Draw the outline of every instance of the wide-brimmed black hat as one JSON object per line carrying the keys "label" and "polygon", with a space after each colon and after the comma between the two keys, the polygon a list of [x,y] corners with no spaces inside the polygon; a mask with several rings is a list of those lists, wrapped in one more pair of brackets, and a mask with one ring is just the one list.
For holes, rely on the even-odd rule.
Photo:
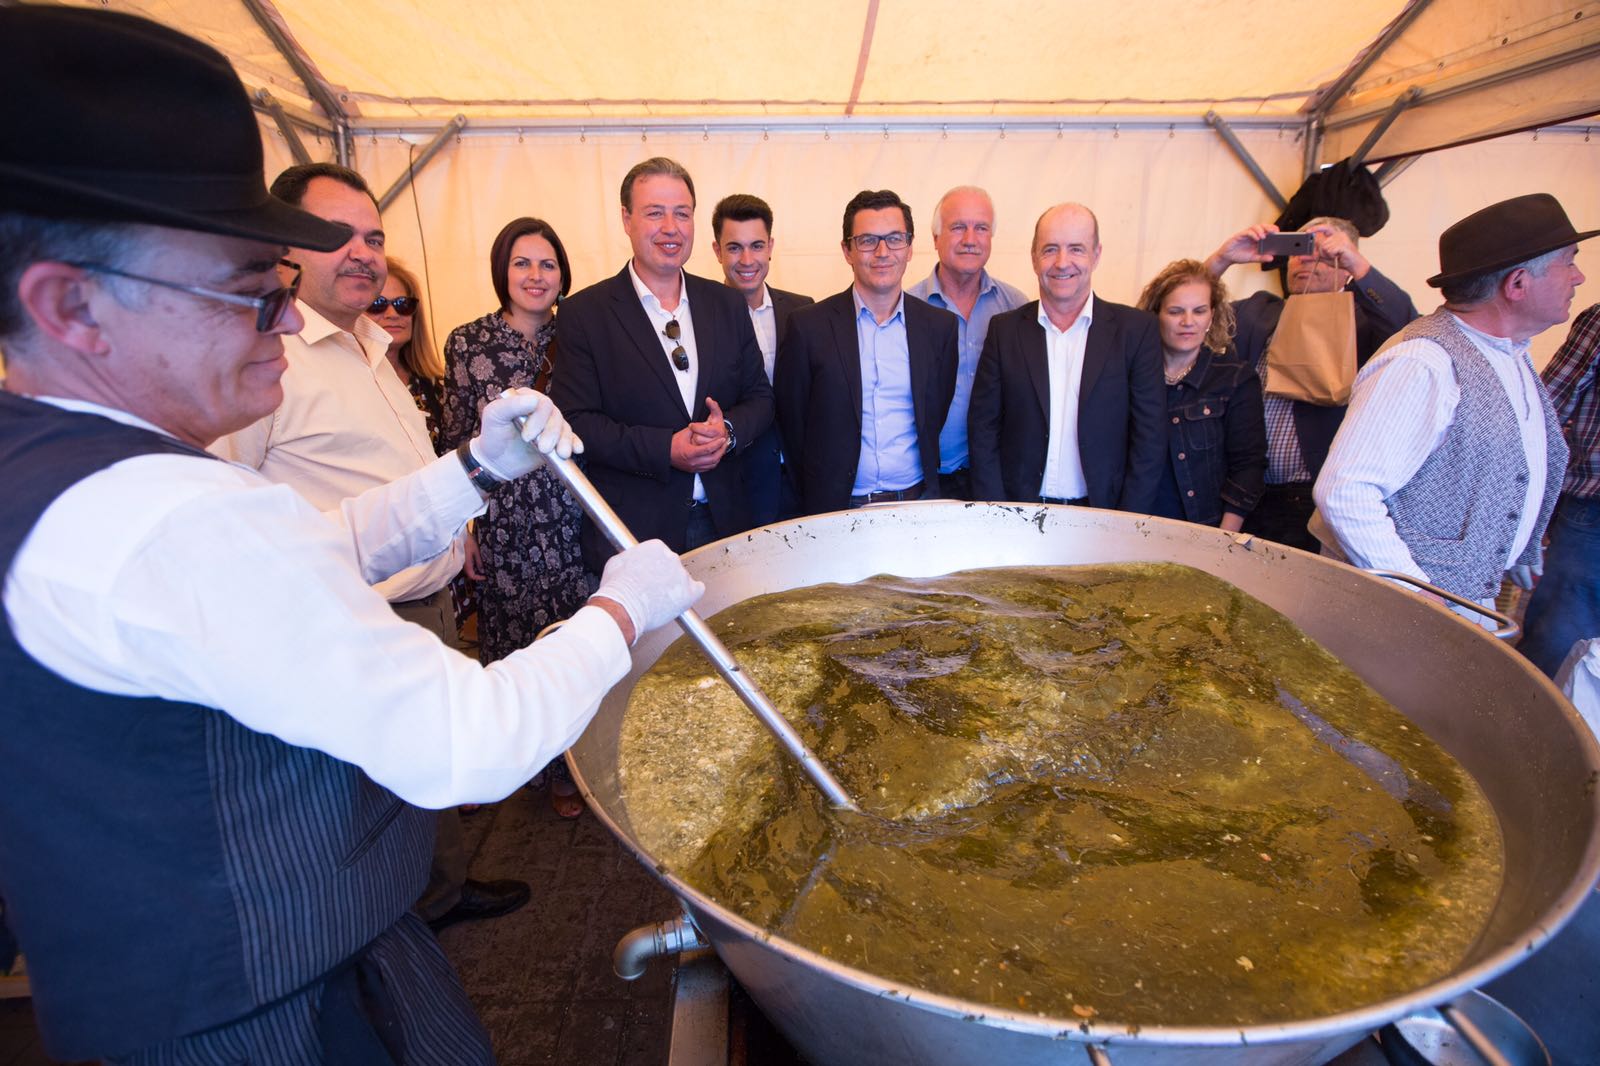
{"label": "wide-brimmed black hat", "polygon": [[260,134],[244,87],[226,59],[215,49],[155,22],[124,14],[66,7],[26,5],[0,8],[0,208],[56,218],[152,224],[331,252],[349,239],[349,229],[291,206],[267,193]]}
{"label": "wide-brimmed black hat", "polygon": [[1507,268],[1596,235],[1600,230],[1577,232],[1560,203],[1551,194],[1539,193],[1515,197],[1486,207],[1453,224],[1439,238],[1440,273],[1426,280],[1427,284],[1436,288],[1456,280]]}

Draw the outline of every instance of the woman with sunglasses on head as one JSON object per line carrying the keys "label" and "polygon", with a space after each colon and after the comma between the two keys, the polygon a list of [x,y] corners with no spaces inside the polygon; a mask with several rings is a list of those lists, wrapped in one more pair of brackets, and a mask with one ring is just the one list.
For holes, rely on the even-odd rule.
{"label": "woman with sunglasses on head", "polygon": [[421,307],[420,287],[415,276],[397,260],[390,258],[388,262],[388,277],[380,294],[365,312],[391,336],[387,358],[425,416],[428,432],[436,452],[442,454],[440,447],[440,431],[442,423],[442,389],[445,367],[432,342]]}
{"label": "woman with sunglasses on head", "polygon": [[1231,349],[1235,318],[1223,283],[1196,260],[1179,260],[1168,265],[1146,286],[1137,306],[1157,316],[1163,352],[1168,399],[1168,459],[1152,513],[1158,516],[1181,519],[1237,532],[1263,492],[1267,460],[1262,391],[1257,372]]}
{"label": "woman with sunglasses on head", "polygon": [[[546,391],[557,354],[554,343],[556,303],[571,287],[570,265],[564,247],[552,227],[542,220],[524,217],[507,224],[495,239],[490,254],[491,281],[499,302],[498,309],[452,331],[447,341],[441,446],[452,448],[473,434],[483,407],[507,389],[523,386]],[[569,616],[594,590],[583,565],[579,543],[582,510],[550,472],[542,468],[489,497],[486,512],[474,524],[477,566],[469,552],[469,575],[478,581],[479,657],[486,665],[530,643],[545,627]],[[562,760],[550,763],[551,803],[560,816],[571,818],[581,815],[584,806]]]}

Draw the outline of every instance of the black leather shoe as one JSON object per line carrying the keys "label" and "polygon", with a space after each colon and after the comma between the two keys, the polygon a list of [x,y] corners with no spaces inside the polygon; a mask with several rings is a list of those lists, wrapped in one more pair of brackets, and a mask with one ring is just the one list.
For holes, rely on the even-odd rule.
{"label": "black leather shoe", "polygon": [[486,882],[468,879],[463,883],[459,900],[450,910],[427,923],[435,933],[460,922],[494,918],[516,911],[529,901],[532,892],[528,884],[517,880],[505,879]]}

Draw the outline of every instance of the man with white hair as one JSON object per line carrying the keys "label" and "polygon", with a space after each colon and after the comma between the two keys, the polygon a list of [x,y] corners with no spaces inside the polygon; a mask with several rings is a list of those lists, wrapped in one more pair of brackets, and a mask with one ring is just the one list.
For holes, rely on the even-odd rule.
{"label": "man with white hair", "polygon": [[972,500],[967,433],[967,418],[973,381],[990,322],[995,315],[1022,306],[1028,299],[1020,289],[990,276],[986,269],[991,253],[996,214],[989,194],[980,187],[965,185],[950,189],[937,203],[933,213],[932,232],[937,261],[929,276],[907,289],[910,294],[959,316],[959,353],[956,390],[939,439],[940,460],[939,475],[941,495],[947,499]]}
{"label": "man with white hair", "polygon": [[282,261],[289,246],[329,253],[351,232],[267,194],[258,128],[244,87],[220,52],[165,27],[124,13],[32,4],[0,9],[0,338],[8,372],[0,398],[0,693],[0,899],[27,960],[37,1021],[52,1058],[139,1064],[332,1063],[489,1064],[494,1053],[457,976],[413,905],[429,864],[434,809],[504,797],[575,740],[630,664],[629,641],[680,613],[701,591],[659,542],[612,559],[596,595],[555,635],[484,668],[393,613],[371,583],[444,552],[495,487],[579,446],[548,397],[516,389],[487,406],[468,446],[323,514],[291,489],[203,449],[270,412],[283,400],[284,336],[301,331],[298,266]]}
{"label": "man with white hair", "polygon": [[1443,307],[1403,328],[1358,375],[1350,408],[1315,487],[1317,510],[1311,524],[1326,553],[1362,567],[1402,572],[1480,604],[1491,605],[1507,570],[1526,588],[1542,562],[1541,540],[1561,487],[1569,453],[1549,398],[1527,355],[1530,338],[1567,319],[1576,288],[1585,279],[1575,264],[1578,243],[1600,231],[1577,232],[1554,196],[1533,193],[1491,205],[1450,226],[1439,238],[1440,272],[1427,282],[1442,291]]}

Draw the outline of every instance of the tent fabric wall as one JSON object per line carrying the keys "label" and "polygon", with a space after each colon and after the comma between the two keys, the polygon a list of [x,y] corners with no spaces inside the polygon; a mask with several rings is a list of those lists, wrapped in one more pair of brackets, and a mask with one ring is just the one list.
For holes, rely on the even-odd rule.
{"label": "tent fabric wall", "polygon": [[[508,4],[485,0],[392,0],[382,5],[296,0],[256,0],[288,33],[358,124],[409,118],[445,119],[462,110],[475,117],[536,119],[629,116],[813,115],[939,113],[1088,114],[1110,112],[1200,115],[1210,108],[1236,115],[1294,115],[1318,85],[1330,79],[1404,7],[1406,0],[1277,0],[1195,0],[1117,4],[975,4],[970,0],[705,0],[668,9],[651,0],[615,0],[586,4]],[[289,89],[289,66],[264,54],[264,36],[239,0],[107,0],[109,5],[184,27],[240,57],[246,81]],[[1296,40],[1293,48],[1261,48],[1261,42]]]}
{"label": "tent fabric wall", "polygon": [[1600,0],[1528,0],[1511,5],[1485,0],[1433,0],[1397,40],[1390,45],[1327,115],[1322,159],[1343,159],[1357,147],[1394,100],[1414,87],[1423,94],[1384,134],[1370,158],[1386,159],[1544,125],[1560,124],[1600,112]]}
{"label": "tent fabric wall", "polygon": [[[991,271],[1032,294],[1036,288],[1027,256],[1033,220],[1049,204],[1072,198],[1089,204],[1100,217],[1104,250],[1095,288],[1104,298],[1132,303],[1144,283],[1172,258],[1205,255],[1244,224],[1272,219],[1277,212],[1212,132],[1188,130],[956,134],[736,134],[708,133],[565,135],[465,134],[446,148],[384,215],[391,251],[427,278],[432,325],[439,337],[492,307],[487,250],[501,225],[520,214],[536,214],[555,225],[572,257],[575,286],[586,285],[616,272],[630,253],[618,216],[618,184],[630,165],[653,154],[682,161],[696,178],[699,206],[691,272],[721,277],[711,252],[710,213],[717,199],[730,192],[754,192],[771,202],[776,214],[773,284],[820,296],[844,289],[850,278],[838,247],[842,206],[859,188],[895,188],[912,206],[918,231],[908,281],[932,269],[931,208],[948,187],[969,182],[989,188],[999,214]],[[1592,137],[1581,130],[1521,134],[1423,156],[1385,190],[1394,214],[1388,226],[1363,244],[1372,261],[1407,289],[1424,312],[1438,303],[1424,280],[1437,271],[1437,235],[1452,222],[1489,202],[1526,192],[1549,191],[1561,198],[1579,227],[1600,227],[1600,133]],[[1241,138],[1281,189],[1295,187],[1303,146],[1290,126],[1282,133],[1243,130]],[[356,165],[380,191],[403,173],[417,145],[392,134],[355,142]],[[1587,245],[1579,262],[1595,265],[1574,308],[1600,301],[1600,254]],[[1240,296],[1273,283],[1257,268],[1240,266],[1226,278]],[[291,161],[275,129],[264,130],[270,173]],[[1535,339],[1535,359],[1542,364],[1565,334],[1559,327]]]}
{"label": "tent fabric wall", "polygon": [[[991,271],[1030,292],[1034,288],[1028,254],[1033,222],[1045,207],[1068,198],[1086,202],[1100,215],[1105,253],[1098,279],[1106,296],[1129,301],[1143,281],[1173,257],[1207,254],[1222,234],[1261,216],[1262,196],[1232,157],[1217,151],[1213,134],[1104,133],[1074,135],[836,135],[686,134],[573,138],[462,137],[384,214],[394,252],[421,269],[423,249],[440,325],[459,323],[484,312],[490,296],[486,254],[501,225],[522,213],[542,216],[560,232],[572,260],[575,285],[586,285],[617,272],[631,253],[620,223],[619,183],[631,164],[658,153],[680,160],[695,177],[698,201],[695,249],[688,270],[720,279],[711,248],[710,216],[717,200],[732,192],[752,192],[765,198],[776,212],[773,283],[819,297],[846,288],[851,278],[839,246],[843,206],[861,188],[893,188],[911,205],[917,232],[908,280],[932,270],[931,211],[940,194],[955,184],[976,183],[991,191],[999,219]],[[393,137],[358,144],[357,163],[381,185],[405,168],[409,147]],[[1292,182],[1301,156],[1295,137],[1253,136],[1258,157],[1281,181]]]}

